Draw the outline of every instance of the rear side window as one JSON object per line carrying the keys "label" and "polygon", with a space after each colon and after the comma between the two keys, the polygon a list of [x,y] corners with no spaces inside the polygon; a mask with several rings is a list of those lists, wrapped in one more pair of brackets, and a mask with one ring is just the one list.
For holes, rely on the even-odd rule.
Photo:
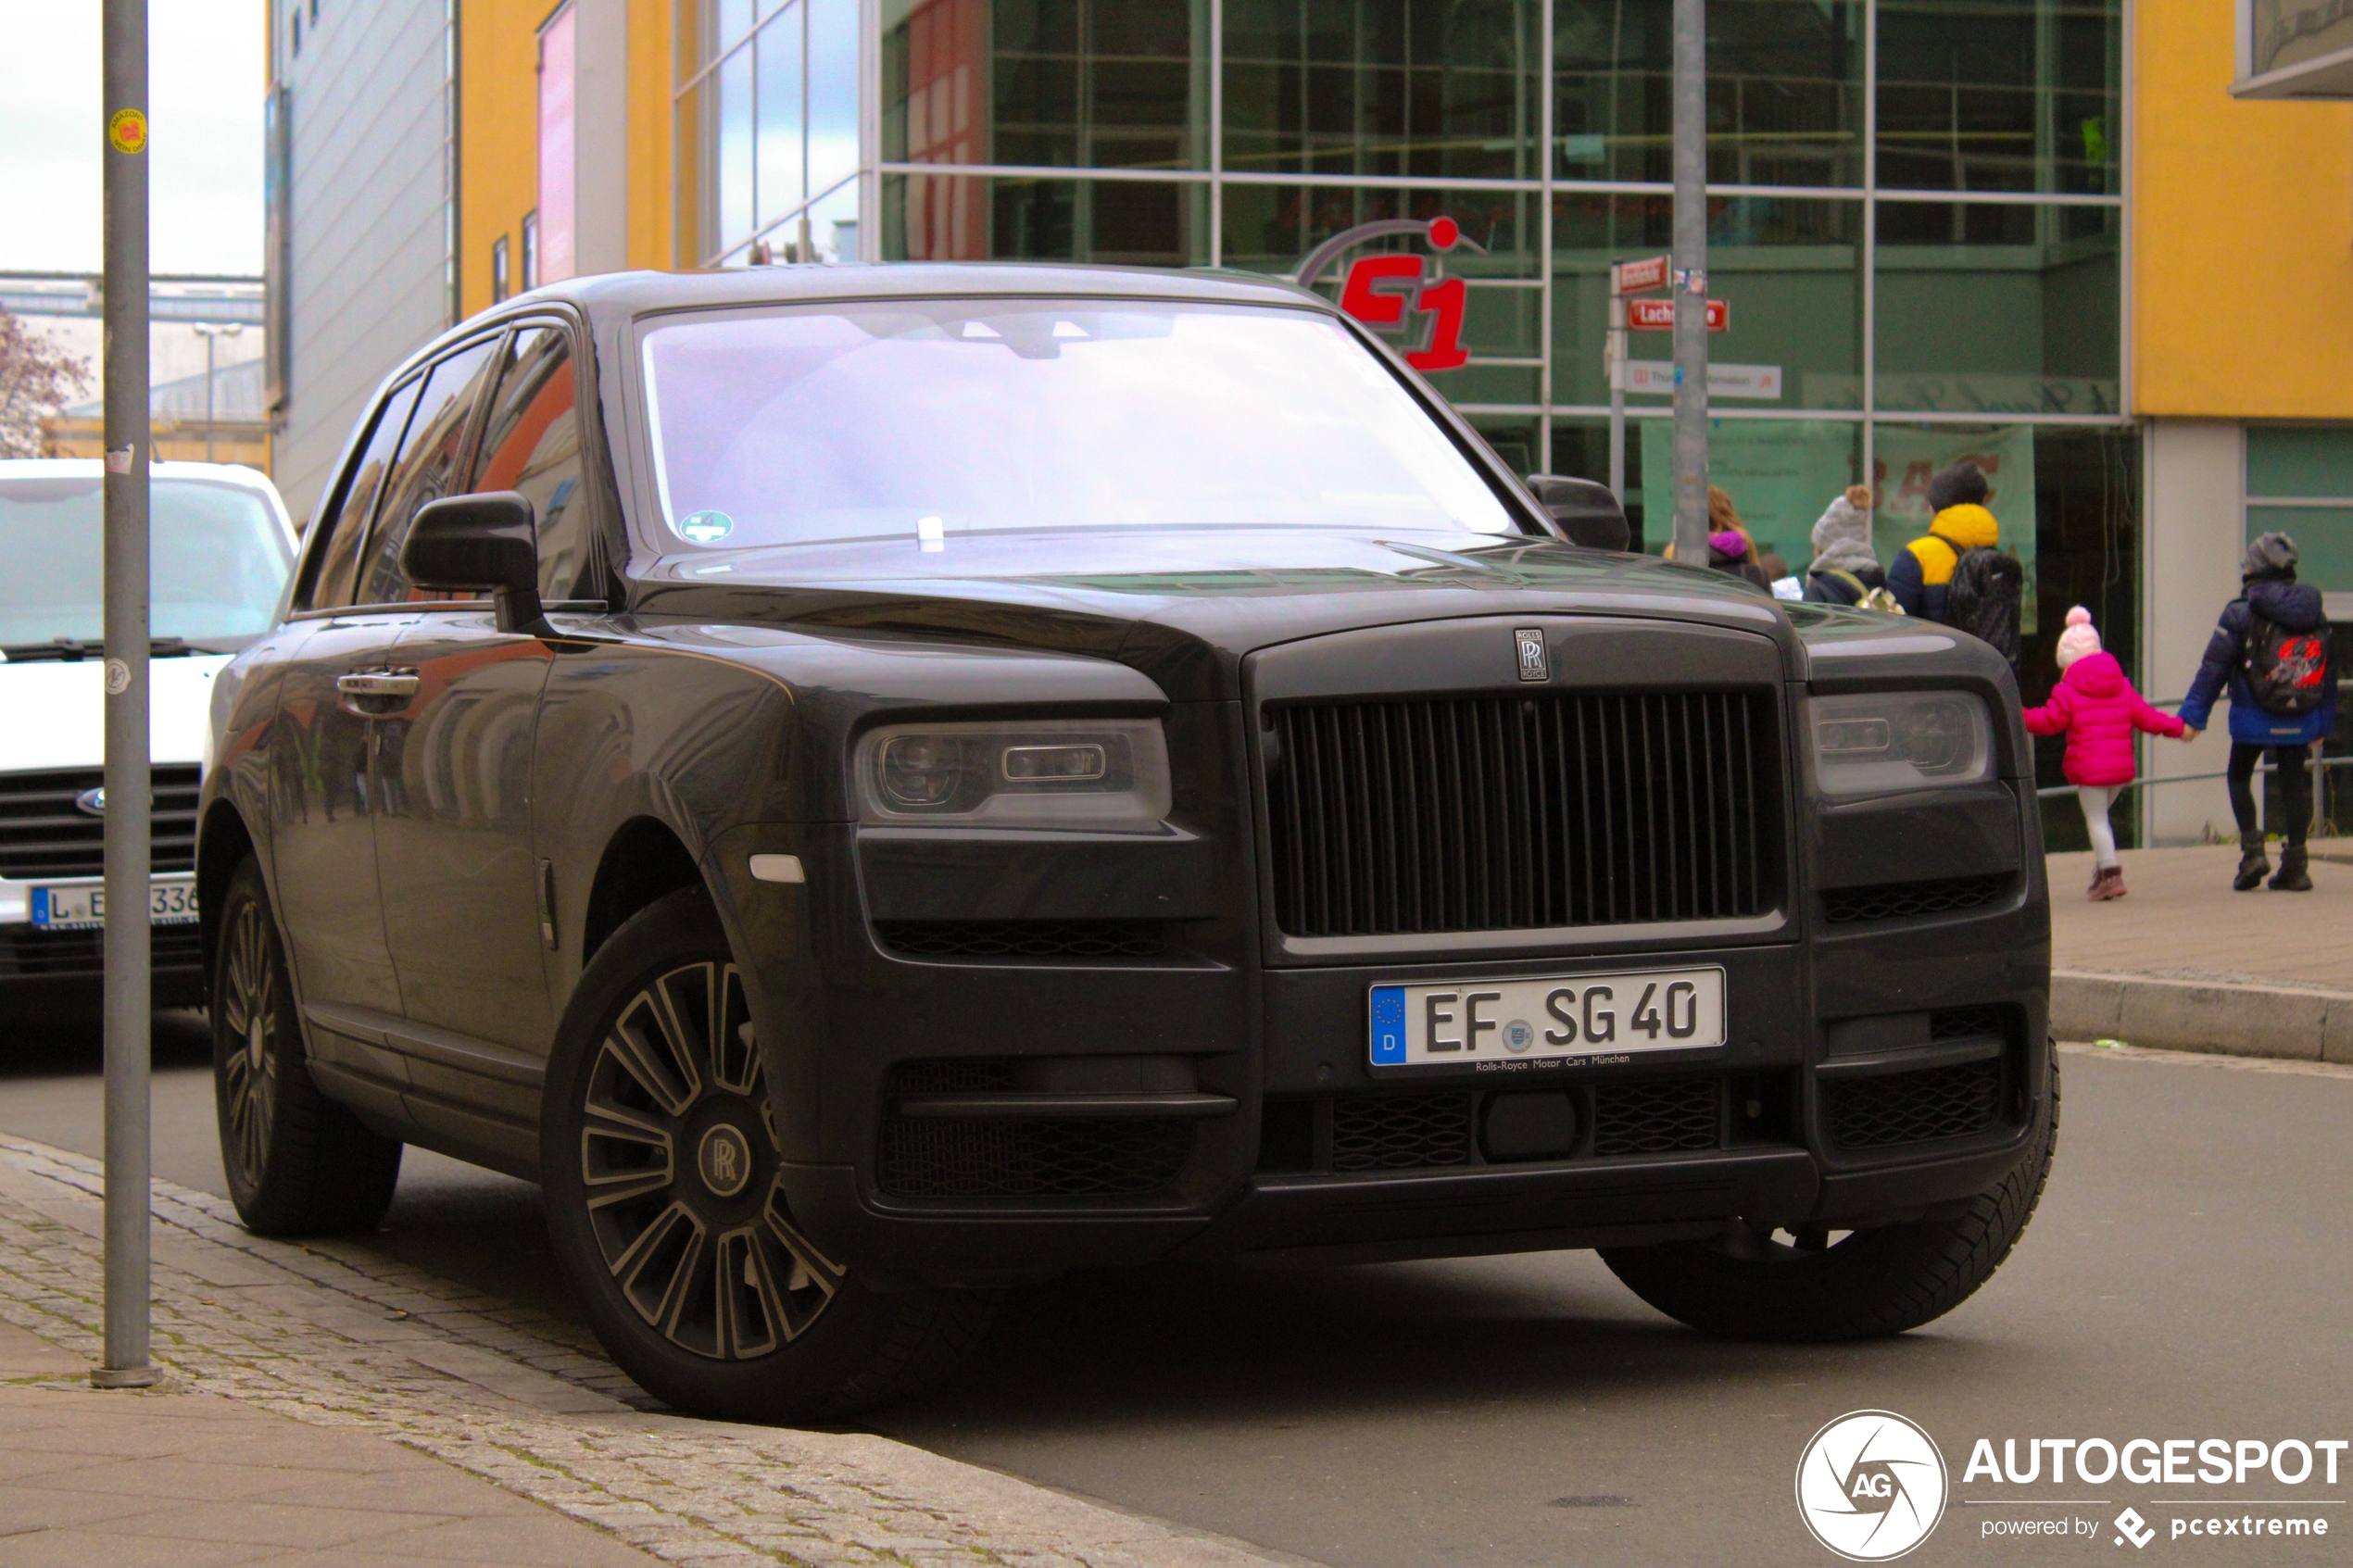
{"label": "rear side window", "polygon": [[316,525],[326,531],[318,546],[319,563],[301,608],[338,607],[351,603],[365,536],[422,382],[420,378],[405,383],[391,394],[379,409],[366,443],[346,483],[339,506]]}
{"label": "rear side window", "polygon": [[410,422],[411,431],[394,467],[376,521],[370,534],[355,602],[366,604],[394,603],[415,596],[400,562],[400,553],[418,508],[454,492],[471,415],[496,365],[498,339],[491,338],[469,345],[437,362],[431,370]]}
{"label": "rear side window", "polygon": [[583,466],[570,333],[558,326],[523,327],[514,337],[485,426],[472,491],[518,491],[533,502],[537,521],[541,596],[550,601],[579,597],[586,574],[589,532],[580,495]]}

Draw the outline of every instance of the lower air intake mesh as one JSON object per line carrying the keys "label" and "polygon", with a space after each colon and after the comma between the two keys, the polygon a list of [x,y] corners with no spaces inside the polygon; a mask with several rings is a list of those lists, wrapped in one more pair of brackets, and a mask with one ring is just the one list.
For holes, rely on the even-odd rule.
{"label": "lower air intake mesh", "polygon": [[2007,873],[1829,890],[1823,894],[1826,919],[1831,925],[1954,912],[1982,907],[1998,899],[2007,891],[2014,878]]}
{"label": "lower air intake mesh", "polygon": [[1997,1058],[1912,1073],[1825,1082],[1822,1092],[1831,1143],[1851,1150],[1921,1142],[1981,1133],[1995,1125],[2002,1116],[2003,1062]]}
{"label": "lower air intake mesh", "polygon": [[[1139,1197],[1162,1192],[1170,1185],[1192,1151],[1194,1123],[1143,1120],[935,1119],[887,1116],[878,1156],[878,1185],[889,1196],[911,1198]],[[892,1098],[912,1095],[1002,1092],[1015,1087],[1014,1064],[1006,1060],[971,1060],[905,1063],[893,1070],[887,1088]]]}
{"label": "lower air intake mesh", "polygon": [[1460,1165],[1470,1159],[1471,1097],[1466,1092],[1394,1096],[1357,1096],[1340,1098],[1333,1102],[1332,1170],[1345,1172]]}
{"label": "lower air intake mesh", "polygon": [[1166,952],[1165,931],[1161,922],[1146,920],[1091,920],[1049,921],[1014,920],[1011,921],[876,921],[875,930],[884,947],[902,955],[925,958],[1062,959],[1153,958]]}
{"label": "lower air intake mesh", "polygon": [[1593,1153],[1603,1156],[1705,1150],[1718,1148],[1722,1135],[1720,1123],[1721,1084],[1713,1078],[1628,1082],[1599,1085],[1594,1089]]}

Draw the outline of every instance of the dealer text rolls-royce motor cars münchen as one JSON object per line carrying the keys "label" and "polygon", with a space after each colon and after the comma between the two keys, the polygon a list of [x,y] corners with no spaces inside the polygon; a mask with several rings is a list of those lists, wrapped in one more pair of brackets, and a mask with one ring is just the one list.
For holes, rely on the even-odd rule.
{"label": "dealer text rolls-royce motor cars m\u00fcnchen", "polygon": [[1077,268],[901,266],[603,277],[539,290],[447,333],[384,383],[319,508],[284,618],[218,682],[197,856],[224,1152],[240,1212],[272,1235],[368,1225],[384,1210],[407,1142],[538,1180],[565,1276],[619,1363],[671,1404],[738,1418],[837,1412],[903,1390],[971,1342],[1001,1287],[1066,1267],[1277,1252],[1338,1261],[1593,1247],[1644,1299],[1706,1332],[1787,1341],[1889,1335],[1944,1313],[1990,1276],[2027,1223],[2052,1156],[2058,1084],[2045,1033],[2049,925],[2029,757],[2010,671],[1972,638],[1886,616],[1776,602],[1727,575],[1571,546],[1480,440],[1386,349],[1321,299],[1273,281]]}

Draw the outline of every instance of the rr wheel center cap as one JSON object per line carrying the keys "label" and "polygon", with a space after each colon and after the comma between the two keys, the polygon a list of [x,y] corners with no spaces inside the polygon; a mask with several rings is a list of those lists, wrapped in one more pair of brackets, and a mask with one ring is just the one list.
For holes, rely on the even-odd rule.
{"label": "rr wheel center cap", "polygon": [[705,1186],[716,1197],[724,1200],[741,1194],[753,1176],[752,1148],[746,1135],[731,1123],[721,1122],[710,1127],[699,1141],[696,1155],[697,1170]]}

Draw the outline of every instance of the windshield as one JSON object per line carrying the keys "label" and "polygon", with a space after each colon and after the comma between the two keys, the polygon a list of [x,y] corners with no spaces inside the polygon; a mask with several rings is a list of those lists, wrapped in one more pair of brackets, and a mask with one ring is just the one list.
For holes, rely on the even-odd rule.
{"label": "windshield", "polygon": [[[151,482],[151,632],[157,638],[180,637],[192,643],[249,638],[268,630],[291,564],[290,546],[267,501],[244,487],[195,480],[157,478]],[[0,478],[0,646],[51,643],[60,637],[94,643],[103,636],[103,492],[99,477]]]}
{"label": "windshield", "polygon": [[1305,309],[996,299],[874,303],[694,320],[653,328],[643,345],[661,504],[673,533],[691,544],[732,548],[901,534],[936,549],[959,533],[1082,528],[1299,527],[1491,534],[1514,533],[1514,520],[1487,482],[1399,381],[1338,323]]}

